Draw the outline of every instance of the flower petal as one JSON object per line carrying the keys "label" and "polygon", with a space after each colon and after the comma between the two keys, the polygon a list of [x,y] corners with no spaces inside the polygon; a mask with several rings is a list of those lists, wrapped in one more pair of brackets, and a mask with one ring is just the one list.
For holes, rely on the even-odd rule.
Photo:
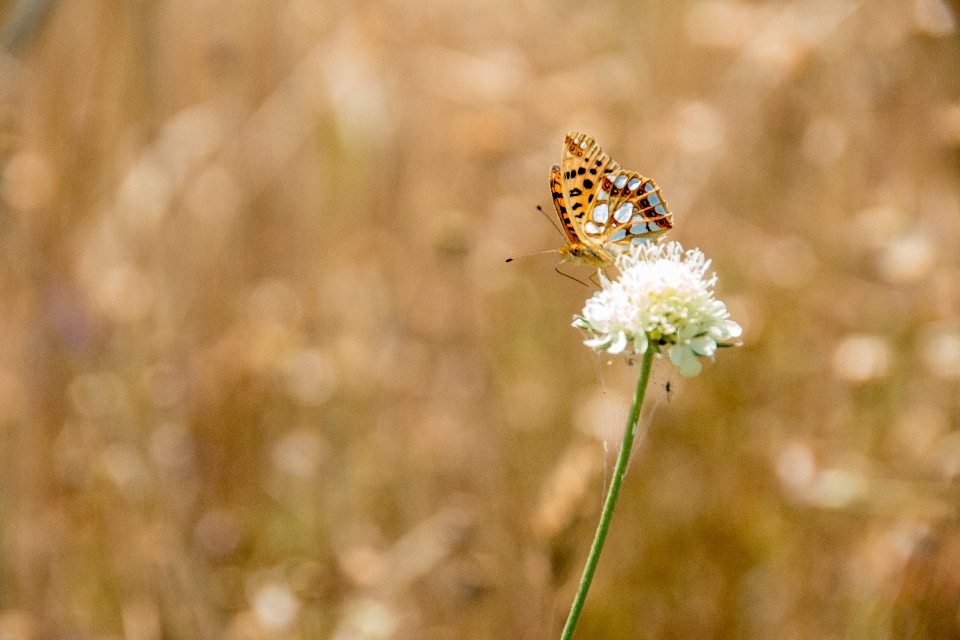
{"label": "flower petal", "polygon": [[588,301],[583,311],[583,315],[587,320],[593,324],[601,324],[610,321],[613,314],[613,310],[609,306],[604,304],[600,301],[593,298]]}
{"label": "flower petal", "polygon": [[645,333],[638,333],[634,340],[635,344],[635,353],[640,354],[645,353],[649,345],[647,337]]}
{"label": "flower petal", "polygon": [[699,327],[697,323],[693,322],[682,324],[678,333],[678,337],[680,341],[686,341],[695,337],[699,332]]}
{"label": "flower petal", "polygon": [[610,354],[618,354],[624,351],[628,343],[628,339],[623,331],[619,331],[614,338],[612,343],[607,349]]}
{"label": "flower petal", "polygon": [[700,336],[690,340],[690,345],[696,355],[701,356],[710,357],[715,353],[717,346],[716,340],[708,336]]}
{"label": "flower petal", "polygon": [[610,340],[610,335],[603,335],[595,338],[589,339],[584,341],[584,345],[585,345],[596,350],[602,350],[609,344]]}
{"label": "flower petal", "polygon": [[691,348],[686,345],[675,345],[670,348],[669,358],[674,365],[679,367],[686,359],[691,357],[695,359]]}
{"label": "flower petal", "polygon": [[698,375],[702,369],[702,364],[696,357],[691,355],[689,358],[685,358],[678,366],[678,370],[681,376],[686,377],[692,377]]}

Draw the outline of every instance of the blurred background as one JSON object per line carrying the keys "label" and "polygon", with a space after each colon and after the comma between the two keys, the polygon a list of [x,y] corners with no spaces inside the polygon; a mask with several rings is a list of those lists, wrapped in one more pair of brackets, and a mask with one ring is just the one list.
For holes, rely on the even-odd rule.
{"label": "blurred background", "polygon": [[655,178],[674,212],[673,239],[704,249],[720,276],[719,295],[745,330],[743,347],[725,351],[695,379],[682,380],[660,362],[649,392],[650,431],[634,458],[577,637],[585,638],[698,639],[960,638],[960,49],[957,2],[949,0],[689,0],[665,2],[226,0],[0,0],[0,638],[7,640],[558,638],[591,542],[637,370],[592,355],[570,322],[592,290],[554,273],[556,255],[504,259],[560,246],[563,239],[534,206],[552,211],[547,179],[568,128],[589,132],[622,166]]}

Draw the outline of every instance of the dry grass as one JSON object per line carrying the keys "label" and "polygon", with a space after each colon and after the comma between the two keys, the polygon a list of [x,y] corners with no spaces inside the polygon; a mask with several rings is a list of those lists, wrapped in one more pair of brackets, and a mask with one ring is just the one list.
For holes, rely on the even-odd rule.
{"label": "dry grass", "polygon": [[[960,263],[960,55],[956,4],[945,0],[851,0],[627,2],[219,0],[61,0],[0,69],[0,633],[2,639],[317,638],[351,639],[556,638],[575,588],[601,503],[605,440],[614,444],[635,372],[595,361],[569,323],[589,291],[555,274],[549,255],[504,265],[505,257],[559,246],[560,238],[533,206],[550,204],[546,177],[569,127],[590,132],[621,164],[657,179],[676,216],[672,237],[707,252],[721,276],[720,294],[745,329],[745,342],[660,402],[648,439],[636,455],[577,637],[670,639],[727,638],[958,638],[960,597]],[[10,21],[16,2],[1,0],[0,17]]]}

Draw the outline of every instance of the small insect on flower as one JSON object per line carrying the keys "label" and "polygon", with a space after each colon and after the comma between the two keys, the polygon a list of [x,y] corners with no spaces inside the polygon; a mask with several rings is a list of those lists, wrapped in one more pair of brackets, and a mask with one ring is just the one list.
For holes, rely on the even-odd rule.
{"label": "small insect on flower", "polygon": [[725,304],[714,297],[714,290],[717,280],[716,274],[706,275],[711,263],[698,248],[685,252],[678,242],[670,242],[662,245],[650,244],[636,246],[615,258],[615,263],[622,275],[612,282],[601,275],[602,288],[587,300],[581,315],[575,318],[573,326],[586,330],[592,335],[583,343],[598,351],[629,356],[644,353],[650,348],[668,347],[670,358],[684,377],[696,376],[702,369],[700,358],[713,356],[719,346],[736,346],[743,329],[730,318]]}
{"label": "small insect on flower", "polygon": [[659,188],[651,179],[634,172],[624,170],[601,149],[592,138],[572,130],[566,136],[560,164],[551,168],[550,183],[554,204],[568,245],[559,249],[559,253],[569,262],[605,268],[613,265],[618,254],[633,246],[649,243],[672,227],[672,216],[661,196]]}

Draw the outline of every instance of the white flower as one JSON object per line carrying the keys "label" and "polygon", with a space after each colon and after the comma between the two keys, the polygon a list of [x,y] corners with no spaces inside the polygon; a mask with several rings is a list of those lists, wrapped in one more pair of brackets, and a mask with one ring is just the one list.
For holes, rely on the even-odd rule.
{"label": "white flower", "polygon": [[601,274],[602,289],[587,300],[581,316],[576,316],[573,326],[587,330],[593,336],[583,343],[596,350],[614,354],[642,354],[651,346],[659,351],[661,346],[669,346],[669,356],[682,376],[695,376],[702,370],[699,357],[713,357],[718,345],[731,346],[733,340],[741,335],[741,327],[730,319],[725,304],[715,299],[713,290],[717,280],[716,275],[705,275],[711,263],[698,248],[685,252],[678,242],[669,242],[661,245],[649,244],[632,247],[630,251],[617,256],[616,265],[622,273],[618,280],[611,282]]}

